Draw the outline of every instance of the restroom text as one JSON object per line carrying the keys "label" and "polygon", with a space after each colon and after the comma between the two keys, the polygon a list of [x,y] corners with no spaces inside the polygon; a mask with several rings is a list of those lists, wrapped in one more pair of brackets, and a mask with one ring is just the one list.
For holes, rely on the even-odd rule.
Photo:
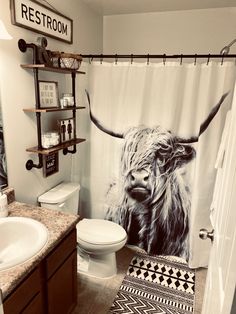
{"label": "restroom text", "polygon": [[21,11],[22,19],[24,19],[33,23],[35,23],[41,26],[59,33],[67,35],[68,31],[68,25],[63,22],[52,17],[29,6],[24,5],[26,4],[21,3]]}

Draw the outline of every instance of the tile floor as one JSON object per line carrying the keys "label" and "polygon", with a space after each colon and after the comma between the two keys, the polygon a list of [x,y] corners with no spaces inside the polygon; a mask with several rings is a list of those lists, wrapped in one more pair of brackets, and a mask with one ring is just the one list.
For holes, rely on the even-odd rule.
{"label": "tile floor", "polygon": [[[135,252],[132,248],[125,247],[117,253],[117,265],[118,271],[116,276],[109,279],[99,279],[87,276],[82,274],[78,274],[78,303],[75,309],[72,314],[107,314],[110,307],[117,293],[128,268],[128,266]],[[205,280],[206,274],[206,269],[198,269],[196,275],[196,282],[195,305],[195,310],[194,314],[201,314],[201,308],[204,291]]]}

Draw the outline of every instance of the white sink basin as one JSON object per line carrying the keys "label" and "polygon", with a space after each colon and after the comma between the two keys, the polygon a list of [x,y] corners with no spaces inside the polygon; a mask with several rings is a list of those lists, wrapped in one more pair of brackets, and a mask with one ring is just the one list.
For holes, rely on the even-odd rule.
{"label": "white sink basin", "polygon": [[48,239],[48,231],[46,227],[41,223],[35,220],[30,218],[20,217],[6,217],[4,218],[0,218],[0,271],[5,270],[22,263],[26,261],[37,254],[46,244]]}

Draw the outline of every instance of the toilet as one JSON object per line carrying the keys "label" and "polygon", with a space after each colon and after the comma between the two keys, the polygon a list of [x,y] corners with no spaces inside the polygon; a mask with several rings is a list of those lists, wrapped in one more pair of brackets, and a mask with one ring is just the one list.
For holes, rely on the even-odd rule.
{"label": "toilet", "polygon": [[[119,225],[113,222],[101,219],[88,219],[84,218],[76,225],[77,233],[77,238],[78,248],[77,252],[78,262],[78,272],[85,273],[88,275],[94,276],[100,278],[105,278],[113,276],[117,273],[116,258],[116,252],[122,248],[126,244],[127,238],[126,231]],[[78,183],[68,182],[63,182],[38,197],[38,201],[42,207],[50,209],[62,211],[74,214],[78,214],[78,210],[80,186]]]}

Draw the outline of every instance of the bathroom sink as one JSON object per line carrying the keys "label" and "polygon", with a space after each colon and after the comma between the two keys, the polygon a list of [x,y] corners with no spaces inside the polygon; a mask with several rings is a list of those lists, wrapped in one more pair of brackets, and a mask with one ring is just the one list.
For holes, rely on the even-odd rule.
{"label": "bathroom sink", "polygon": [[30,218],[20,217],[5,217],[0,219],[0,270],[6,270],[12,267],[20,264],[26,261],[34,256],[46,245],[48,238],[48,231],[46,227],[41,223],[35,220]]}

